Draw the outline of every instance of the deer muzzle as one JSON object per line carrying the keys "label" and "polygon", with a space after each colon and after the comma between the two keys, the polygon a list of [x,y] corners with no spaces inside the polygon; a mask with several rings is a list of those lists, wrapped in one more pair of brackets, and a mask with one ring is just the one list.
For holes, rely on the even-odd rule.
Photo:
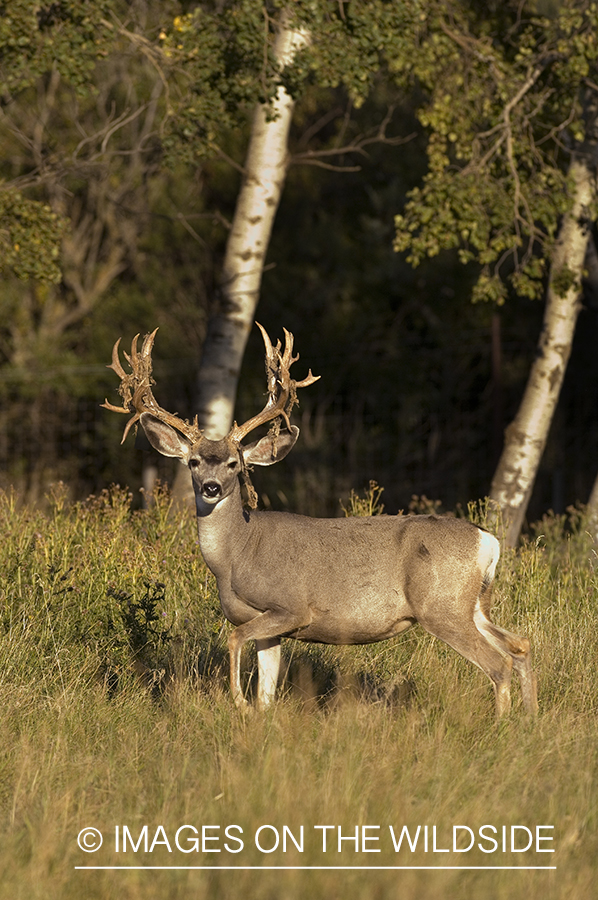
{"label": "deer muzzle", "polygon": [[222,492],[222,486],[218,482],[214,481],[207,481],[202,485],[201,492],[204,498],[213,500],[217,499],[221,496]]}

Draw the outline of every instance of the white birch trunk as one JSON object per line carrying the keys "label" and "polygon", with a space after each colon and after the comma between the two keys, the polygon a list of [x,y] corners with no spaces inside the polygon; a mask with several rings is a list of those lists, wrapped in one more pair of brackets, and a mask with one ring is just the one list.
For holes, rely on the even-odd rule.
{"label": "white birch trunk", "polygon": [[[590,289],[595,298],[598,293],[598,253],[594,240],[590,239],[588,245],[588,252],[586,258],[586,284],[589,284]],[[589,497],[587,511],[588,515],[587,528],[592,537],[595,547],[598,545],[598,474],[594,481],[592,489]],[[598,565],[598,559],[595,549],[591,559],[594,566]]]}
{"label": "white birch trunk", "polygon": [[[255,109],[244,171],[244,176],[226,246],[218,308],[209,320],[196,385],[196,411],[199,423],[208,438],[219,439],[227,434],[232,424],[239,374],[248,337],[252,326],[259,297],[264,262],[287,171],[288,155],[288,136],[295,102],[281,85],[269,108],[260,104]],[[309,36],[305,31],[287,27],[287,14],[282,14],[274,47],[275,55],[282,69],[291,63],[298,50],[307,44]],[[173,491],[177,500],[184,502],[193,498],[191,480],[185,466],[177,471]]]}
{"label": "white birch trunk", "polygon": [[[505,444],[492,482],[490,498],[498,509],[504,531],[501,536],[506,546],[514,547],[517,543],[559,395],[571,349],[578,314],[583,268],[590,228],[590,210],[595,197],[596,187],[593,171],[585,158],[573,159],[569,172],[574,184],[574,200],[572,208],[563,218],[553,255],[543,325],[537,352],[517,415],[505,433]],[[558,283],[558,277],[565,267],[574,277],[574,284],[563,296],[554,288]]]}
{"label": "white birch trunk", "polygon": [[[283,87],[279,88],[270,110],[260,104],[255,110],[243,181],[227,243],[222,276],[220,307],[209,323],[197,383],[197,413],[200,424],[209,439],[218,439],[227,434],[232,424],[239,373],[248,336],[254,320],[255,310],[258,302],[264,262],[287,170],[287,145],[294,104],[293,100]],[[282,69],[291,63],[297,51],[306,44],[308,38],[305,32],[288,28],[283,15],[275,44],[275,55]]]}

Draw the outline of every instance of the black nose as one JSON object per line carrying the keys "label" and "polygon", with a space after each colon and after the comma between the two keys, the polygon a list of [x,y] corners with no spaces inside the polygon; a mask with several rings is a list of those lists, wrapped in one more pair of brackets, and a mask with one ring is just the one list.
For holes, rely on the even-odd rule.
{"label": "black nose", "polygon": [[208,497],[213,498],[217,497],[221,492],[221,487],[219,483],[215,482],[206,482],[203,486],[203,494]]}

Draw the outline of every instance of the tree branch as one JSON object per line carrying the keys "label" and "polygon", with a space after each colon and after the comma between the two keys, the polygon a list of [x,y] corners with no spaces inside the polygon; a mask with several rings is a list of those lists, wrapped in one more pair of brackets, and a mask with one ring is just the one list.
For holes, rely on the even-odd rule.
{"label": "tree branch", "polygon": [[[337,166],[323,162],[323,158],[354,153],[367,157],[365,147],[379,143],[393,146],[397,146],[408,142],[416,138],[416,132],[405,136],[388,137],[385,132],[392,119],[395,107],[390,106],[384,118],[374,133],[368,133],[360,135],[352,142],[341,146],[335,146],[319,150],[308,150],[303,152],[290,154],[290,164],[304,164],[315,165],[335,171],[360,171],[360,166]],[[322,118],[314,127],[314,133],[334,118],[331,114]],[[345,125],[342,132],[346,131],[347,113],[345,113]]]}

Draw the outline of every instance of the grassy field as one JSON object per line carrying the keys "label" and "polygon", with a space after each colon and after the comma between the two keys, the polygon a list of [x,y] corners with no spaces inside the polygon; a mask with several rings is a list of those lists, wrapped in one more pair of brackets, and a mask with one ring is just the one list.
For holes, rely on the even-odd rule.
{"label": "grassy field", "polygon": [[[192,516],[172,510],[167,496],[159,493],[149,511],[131,513],[129,495],[117,489],[79,505],[69,505],[57,486],[45,513],[21,507],[12,495],[0,495],[2,581],[0,587],[0,898],[258,898],[479,898],[595,898],[598,873],[598,747],[596,665],[598,650],[595,555],[581,514],[544,520],[518,554],[506,554],[500,565],[495,594],[495,621],[532,638],[541,712],[535,722],[524,718],[516,683],[509,720],[496,724],[491,686],[479,671],[417,627],[396,640],[358,649],[284,644],[285,676],[276,705],[267,715],[242,715],[233,708],[227,687],[226,626],[220,611],[214,582],[201,561]],[[244,660],[249,692],[254,661],[249,652]],[[97,839],[90,827],[102,834],[102,848],[87,853]]]}

